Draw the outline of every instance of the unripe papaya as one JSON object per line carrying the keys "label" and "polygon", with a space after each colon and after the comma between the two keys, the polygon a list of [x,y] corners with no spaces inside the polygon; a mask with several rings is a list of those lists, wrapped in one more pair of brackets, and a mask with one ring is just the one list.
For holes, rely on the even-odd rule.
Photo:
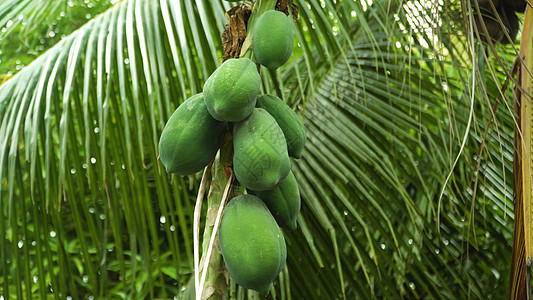
{"label": "unripe papaya", "polygon": [[255,64],[249,58],[240,58],[236,59],[230,59],[226,61],[214,71],[205,83],[203,91],[206,105],[209,112],[216,120],[222,121],[237,122],[241,121],[250,115],[255,106],[260,87],[261,79]]}
{"label": "unripe papaya", "polygon": [[270,69],[276,69],[287,62],[292,53],[294,40],[291,22],[289,18],[283,12],[272,10],[270,10],[261,15],[257,21],[254,28],[252,42],[254,54],[258,62]]}
{"label": "unripe papaya", "polygon": [[297,229],[297,219],[301,205],[300,195],[298,185],[292,172],[290,172],[286,179],[275,189],[267,191],[252,191],[252,193],[259,197],[262,201],[263,200],[278,223],[280,227],[292,230]]}
{"label": "unripe papaya", "polygon": [[263,294],[269,293],[270,285],[284,267],[287,255],[285,240],[282,232],[266,206],[258,197],[251,195],[241,195],[232,199],[225,208],[219,231],[219,241],[221,252],[229,274],[237,283],[245,288],[255,290]]}
{"label": "unripe papaya", "polygon": [[286,140],[289,156],[296,158],[300,158],[305,144],[306,137],[305,128],[301,119],[284,101],[276,96],[267,94],[268,95],[263,95],[258,98],[256,106],[265,109],[276,121],[283,132]]}
{"label": "unripe papaya", "polygon": [[215,156],[220,146],[226,131],[226,123],[215,120],[207,110],[202,93],[190,97],[180,105],[171,116],[164,128],[159,141],[159,149],[161,161],[169,173],[176,173],[180,175],[188,175],[196,173],[205,167]]}
{"label": "unripe papaya", "polygon": [[268,112],[261,108],[256,108],[248,118],[241,122],[235,124],[233,131],[234,157],[234,169],[235,175],[238,181],[247,188],[257,191],[271,190],[280,184],[288,176],[290,169],[290,163],[285,139],[282,131],[274,119]]}

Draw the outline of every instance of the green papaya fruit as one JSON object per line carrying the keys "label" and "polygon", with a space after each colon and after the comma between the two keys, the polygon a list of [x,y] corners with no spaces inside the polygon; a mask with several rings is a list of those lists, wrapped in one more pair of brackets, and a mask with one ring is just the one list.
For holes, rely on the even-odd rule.
{"label": "green papaya fruit", "polygon": [[203,91],[206,105],[209,112],[216,120],[222,121],[237,122],[241,121],[250,115],[255,106],[260,87],[261,79],[255,64],[249,58],[240,58],[236,59],[230,59],[226,61],[214,71],[205,83]]}
{"label": "green papaya fruit", "polygon": [[286,179],[275,189],[267,191],[250,191],[263,200],[278,223],[280,227],[292,230],[297,229],[297,219],[301,205],[300,195],[298,185],[292,172],[290,172]]}
{"label": "green papaya fruit", "polygon": [[290,171],[290,163],[285,139],[282,131],[272,116],[268,112],[261,108],[256,108],[248,118],[241,122],[235,124],[233,130],[233,135],[234,155],[233,162],[235,175],[238,181],[247,188],[257,191],[271,190],[280,184],[286,178]]}
{"label": "green papaya fruit", "polygon": [[160,159],[168,173],[176,173],[180,175],[188,175],[196,173],[204,168],[215,156],[222,142],[226,132],[226,123],[215,120],[207,110],[202,93],[190,97],[177,108],[168,121],[163,130],[160,138],[159,145]]}
{"label": "green papaya fruit", "polygon": [[292,53],[294,40],[291,21],[283,12],[272,10],[270,10],[261,15],[254,26],[252,41],[253,51],[258,62],[270,69],[276,69],[287,62]]}
{"label": "green papaya fruit", "polygon": [[264,109],[271,115],[272,115],[282,130],[286,140],[289,156],[296,158],[300,158],[305,144],[306,136],[305,128],[301,119],[284,101],[276,96],[267,94],[268,95],[263,95],[258,98],[256,106]]}
{"label": "green papaya fruit", "polygon": [[255,290],[263,294],[268,293],[271,284],[285,266],[287,254],[284,236],[272,215],[261,199],[252,195],[241,195],[232,199],[225,208],[219,231],[219,241],[221,252],[229,274],[242,287]]}

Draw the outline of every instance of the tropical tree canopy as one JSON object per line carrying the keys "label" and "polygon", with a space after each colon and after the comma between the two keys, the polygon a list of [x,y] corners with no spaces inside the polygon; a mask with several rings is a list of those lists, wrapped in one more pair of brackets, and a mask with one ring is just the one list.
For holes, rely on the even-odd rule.
{"label": "tropical tree canopy", "polygon": [[[262,93],[278,94],[302,117],[308,137],[302,158],[291,162],[303,201],[296,231],[284,231],[288,253],[287,265],[272,287],[268,299],[339,299],[502,298],[507,296],[513,238],[513,165],[515,116],[513,94],[516,78],[513,68],[521,33],[514,44],[487,42],[475,21],[476,1],[296,0],[298,20],[291,23],[295,38],[294,51],[288,63],[276,71],[262,70]],[[0,3],[0,228],[0,299],[188,298],[193,292],[193,211],[202,173],[189,176],[168,175],[158,158],[158,142],[164,125],[176,108],[189,97],[201,91],[206,80],[222,61],[226,12],[237,3],[217,0],[30,1],[5,0]],[[229,281],[228,298],[241,299],[259,297]],[[208,210],[204,205],[201,229]]]}

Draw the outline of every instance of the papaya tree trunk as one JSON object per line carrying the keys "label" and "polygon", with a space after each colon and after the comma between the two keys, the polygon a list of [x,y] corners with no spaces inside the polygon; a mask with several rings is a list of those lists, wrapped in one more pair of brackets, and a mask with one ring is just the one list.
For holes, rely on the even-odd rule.
{"label": "papaya tree trunk", "polygon": [[[202,241],[202,257],[200,261],[200,268],[203,267],[209,251],[209,245],[213,235],[217,234],[214,230],[218,211],[222,203],[226,186],[231,183],[233,177],[231,167],[232,163],[233,149],[231,141],[220,150],[220,155],[213,164],[212,173],[212,179],[207,198],[207,213]],[[220,300],[226,298],[227,284],[228,280],[220,250],[218,243],[218,239],[215,235],[215,242],[212,250],[209,256],[209,261],[207,269],[203,272],[207,272],[205,282],[202,289],[201,299]]]}
{"label": "papaya tree trunk", "polygon": [[515,218],[512,256],[508,299],[530,299],[530,268],[532,260],[532,253],[531,244],[532,240],[531,227],[533,219],[531,211],[532,199],[532,187],[533,139],[533,104],[532,99],[533,77],[530,73],[533,69],[533,8],[529,5],[526,10],[520,50],[520,67],[515,105],[515,116],[517,120],[515,131],[514,175],[515,195],[515,202],[514,206]]}

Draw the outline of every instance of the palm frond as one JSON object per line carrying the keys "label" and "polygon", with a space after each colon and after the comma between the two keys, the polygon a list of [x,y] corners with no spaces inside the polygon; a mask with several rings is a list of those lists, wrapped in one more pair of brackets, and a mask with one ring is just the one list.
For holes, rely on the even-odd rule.
{"label": "palm frond", "polygon": [[41,55],[44,51],[57,43],[94,17],[111,7],[113,2],[107,0],[94,2],[77,0],[61,1],[54,0],[46,1],[31,1],[5,0],[0,5],[0,50],[0,74],[5,78],[9,78]]}
{"label": "palm frond", "polygon": [[[3,180],[1,202],[9,219],[2,219],[2,229],[10,228],[14,233],[6,240],[27,241],[25,246],[3,243],[2,255],[11,261],[4,269],[6,298],[10,286],[16,286],[16,296],[21,299],[23,290],[30,293],[33,284],[39,282],[39,291],[43,296],[51,290],[61,297],[83,295],[102,296],[112,294],[166,295],[177,294],[177,287],[169,282],[175,281],[178,287],[186,282],[185,278],[168,276],[189,272],[192,261],[189,222],[192,212],[188,198],[189,186],[197,183],[193,178],[168,178],[158,163],[156,146],[160,131],[173,110],[184,97],[199,90],[207,76],[216,66],[216,56],[206,49],[207,37],[192,39],[192,32],[177,32],[176,14],[198,19],[198,12],[189,4],[162,1],[163,5],[146,1],[124,1],[91,21],[53,47],[3,85],[1,90],[2,140],[0,167]],[[34,207],[35,228],[28,230],[29,221],[19,225],[20,201]],[[44,257],[40,262],[40,271],[20,268],[34,256]],[[43,246],[57,240],[57,249],[36,248],[35,252],[20,251],[30,247],[31,240]],[[204,53],[201,62],[193,59],[193,54]],[[34,280],[20,280],[23,273],[26,277],[39,276]],[[211,44],[220,45],[220,38],[211,38]],[[207,26],[220,26],[213,19]],[[53,225],[45,231],[44,223]],[[168,271],[171,264],[176,271]],[[69,264],[76,259],[80,264]],[[73,241],[70,251],[66,247]]]}

